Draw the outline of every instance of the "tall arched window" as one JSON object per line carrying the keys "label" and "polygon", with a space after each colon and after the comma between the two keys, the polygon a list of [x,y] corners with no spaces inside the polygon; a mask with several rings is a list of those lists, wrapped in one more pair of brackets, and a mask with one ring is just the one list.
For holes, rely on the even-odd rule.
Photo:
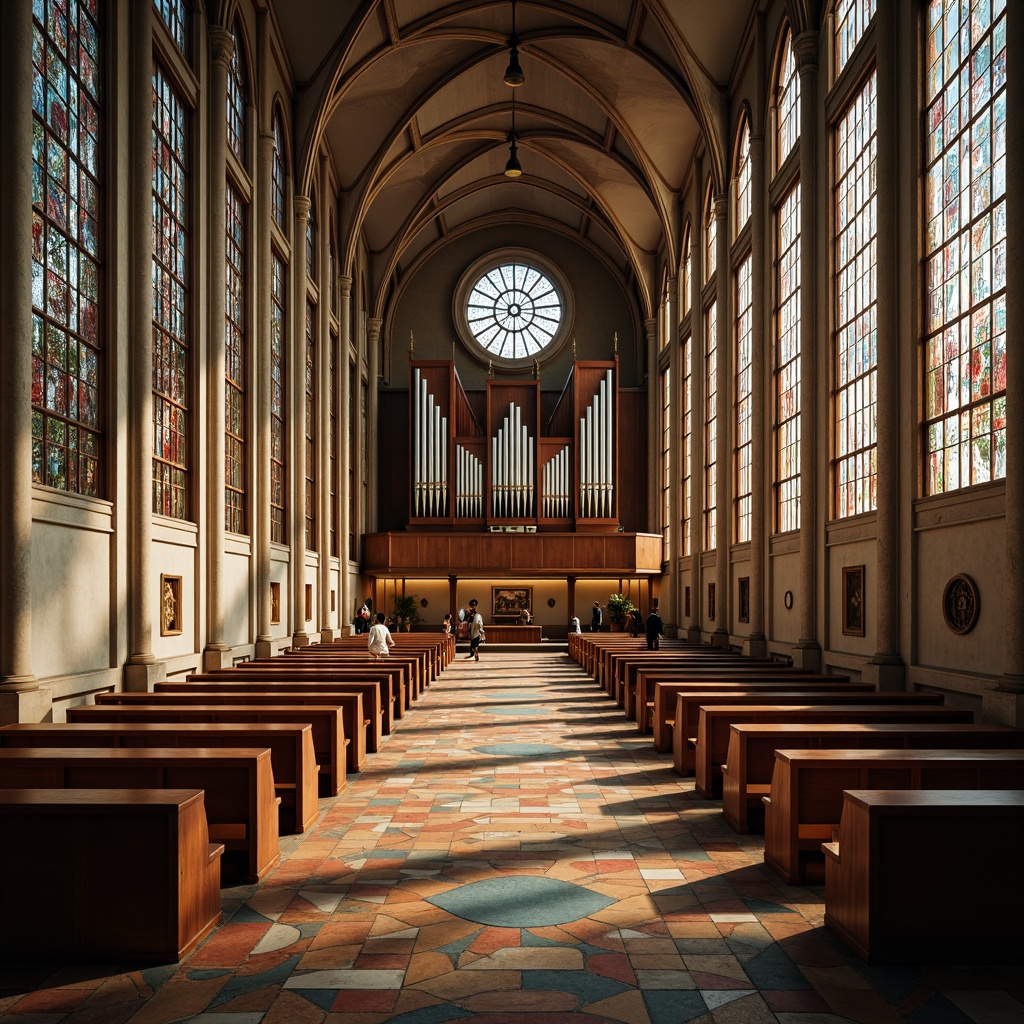
{"label": "tall arched window", "polygon": [[926,104],[924,245],[926,290],[924,371],[925,491],[931,495],[1006,476],[1006,28],[1007,16],[1003,0],[967,3],[931,0],[925,19],[925,100]]}
{"label": "tall arched window", "polygon": [[100,31],[104,4],[67,0],[62,9],[52,4],[34,4],[33,38],[32,331],[32,472],[34,483],[95,496],[102,487],[102,453],[101,412],[104,401],[100,277],[102,251],[100,213],[104,112],[101,106],[101,83],[105,74]]}
{"label": "tall arched window", "polygon": [[776,187],[773,192],[782,195],[774,210],[774,406],[774,527],[777,532],[794,531],[800,527],[801,363],[800,294],[801,280],[800,252],[801,182],[795,174],[784,179],[778,176],[787,159],[800,143],[800,81],[792,48],[792,35],[787,27],[782,41],[776,85]]}
{"label": "tall arched window", "polygon": [[168,30],[178,49],[183,55],[188,56],[187,48],[189,41],[188,29],[189,25],[188,21],[189,7],[188,0],[155,0],[155,6],[157,11]]}
{"label": "tall arched window", "polygon": [[671,500],[672,444],[671,395],[671,369],[667,367],[660,373],[661,421],[661,521],[663,539],[663,559],[668,560],[671,554]]}
{"label": "tall arched window", "polygon": [[307,279],[315,284],[318,267],[318,247],[317,196],[316,191],[312,190],[310,201],[310,206],[306,229],[305,248],[305,256]]}
{"label": "tall arched window", "polygon": [[690,312],[691,304],[692,272],[691,232],[689,224],[687,224],[684,237],[681,282],[681,300],[682,315],[685,316]]}
{"label": "tall arched window", "polygon": [[[691,326],[681,341],[680,350],[681,372],[681,421],[680,508],[681,512],[680,555],[687,556],[691,554],[691,525],[690,512],[692,477],[691,457],[692,447],[692,405]],[[684,231],[681,281],[682,304],[683,318],[689,314],[691,306],[692,268],[692,231],[689,221]]]}
{"label": "tall arched window", "polygon": [[752,206],[750,147],[750,139],[749,122],[744,119],[739,138],[736,155],[736,167],[735,171],[736,185],[736,213],[735,232],[738,236],[750,219]]}
{"label": "tall arched window", "polygon": [[[703,449],[704,455],[703,478],[703,541],[705,551],[717,547],[717,313],[717,302],[713,296],[703,311],[704,347],[704,424]],[[705,282],[710,283],[717,269],[717,226],[712,198],[712,184],[709,180],[706,192],[702,219],[704,227]]]}
{"label": "tall arched window", "polygon": [[305,340],[304,385],[305,403],[304,418],[305,454],[305,545],[308,550],[318,550],[317,535],[316,495],[317,475],[317,443],[318,439],[317,422],[318,411],[317,392],[317,346],[318,326],[317,305],[307,297],[305,315]]}
{"label": "tall arched window", "polygon": [[287,403],[287,331],[288,315],[287,292],[287,266],[275,250],[272,255],[271,310],[270,336],[271,344],[271,540],[282,545],[285,541],[287,501],[287,436],[286,425]]}
{"label": "tall arched window", "polygon": [[[845,98],[833,127],[834,146],[833,255],[835,294],[833,304],[833,486],[835,518],[844,518],[877,508],[877,204],[876,73],[873,69]],[[844,64],[867,29],[875,2],[839,0],[836,7],[835,47]]]}
{"label": "tall arched window", "polygon": [[227,78],[226,117],[226,130],[229,147],[239,161],[245,166],[248,140],[247,114],[249,89],[248,90],[247,67],[242,34],[236,24],[233,30],[233,54]]}
{"label": "tall arched window", "polygon": [[272,189],[272,214],[275,222],[284,232],[286,229],[286,204],[287,200],[286,187],[287,169],[284,131],[279,112],[275,112],[273,123],[274,147],[272,165],[271,183]]}
{"label": "tall arched window", "polygon": [[190,514],[189,497],[191,321],[190,296],[191,241],[190,230],[191,188],[191,138],[189,109],[160,63],[153,63],[153,289],[153,413],[154,417],[153,512],[183,520]]}
{"label": "tall arched window", "polygon": [[[736,541],[742,543],[750,540],[752,504],[752,406],[753,390],[752,367],[752,257],[748,237],[746,253],[740,256],[734,274],[734,402],[733,499],[733,534]],[[751,219],[752,205],[752,186],[749,121],[744,117],[738,137],[735,160],[735,233],[737,237],[745,230]]]}
{"label": "tall arched window", "polygon": [[717,270],[717,223],[712,198],[712,186],[709,180],[705,199],[703,215],[704,241],[704,283],[709,282]]}

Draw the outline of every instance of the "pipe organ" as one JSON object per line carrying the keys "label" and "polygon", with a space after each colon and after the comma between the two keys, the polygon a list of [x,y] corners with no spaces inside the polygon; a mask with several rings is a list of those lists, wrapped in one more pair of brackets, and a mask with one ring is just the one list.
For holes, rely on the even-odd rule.
{"label": "pipe organ", "polygon": [[542,395],[539,381],[488,381],[486,392],[465,393],[452,362],[418,361],[410,363],[410,528],[605,530],[618,526],[617,361],[576,361],[560,394]]}

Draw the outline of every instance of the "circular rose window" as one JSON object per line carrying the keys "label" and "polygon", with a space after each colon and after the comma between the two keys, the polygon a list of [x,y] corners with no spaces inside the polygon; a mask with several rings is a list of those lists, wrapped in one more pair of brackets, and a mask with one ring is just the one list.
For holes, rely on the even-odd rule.
{"label": "circular rose window", "polygon": [[472,353],[493,364],[517,367],[544,358],[556,351],[567,333],[569,320],[568,289],[556,270],[533,255],[515,249],[492,254],[472,266],[463,276],[456,294],[456,320],[463,338]]}

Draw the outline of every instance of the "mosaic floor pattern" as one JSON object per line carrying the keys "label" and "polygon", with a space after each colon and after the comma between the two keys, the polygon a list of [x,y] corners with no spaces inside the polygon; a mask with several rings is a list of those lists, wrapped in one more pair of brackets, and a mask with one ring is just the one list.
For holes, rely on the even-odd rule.
{"label": "mosaic floor pattern", "polygon": [[[763,865],[760,836],[737,836],[722,819],[719,802],[704,801],[563,652],[549,650],[454,661],[342,796],[321,802],[322,817],[306,835],[282,839],[282,864],[259,886],[223,890],[224,924],[181,965],[112,973],[117,968],[0,965],[0,1019],[7,1024],[170,1024],[431,1024],[467,1020],[485,1024],[843,1024],[1020,1024],[1024,1019],[1024,968],[873,968],[854,958],[823,926],[823,889],[786,886]],[[972,884],[981,898],[998,899],[998,886],[973,875],[950,884]]]}

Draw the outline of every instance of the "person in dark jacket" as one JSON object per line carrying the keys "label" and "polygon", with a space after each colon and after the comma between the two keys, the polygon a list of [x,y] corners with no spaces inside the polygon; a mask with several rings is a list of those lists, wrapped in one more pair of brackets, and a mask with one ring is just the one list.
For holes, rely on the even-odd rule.
{"label": "person in dark jacket", "polygon": [[592,611],[591,630],[593,632],[600,632],[602,624],[603,616],[602,610],[599,602],[595,600]]}
{"label": "person in dark jacket", "polygon": [[651,611],[646,620],[645,626],[647,646],[649,650],[657,651],[660,647],[660,640],[663,635],[664,626],[663,621],[658,612],[657,607]]}

